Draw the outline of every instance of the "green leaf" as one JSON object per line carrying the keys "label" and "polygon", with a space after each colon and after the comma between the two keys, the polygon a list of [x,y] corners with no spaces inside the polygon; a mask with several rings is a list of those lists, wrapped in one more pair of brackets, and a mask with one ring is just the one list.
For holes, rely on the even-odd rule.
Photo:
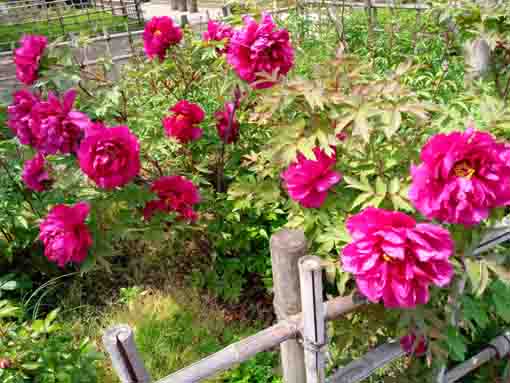
{"label": "green leaf", "polygon": [[363,193],[359,195],[358,196],[354,201],[352,205],[350,210],[353,210],[360,205],[361,205],[374,195],[373,193],[369,192],[365,193]]}
{"label": "green leaf", "polygon": [[53,310],[46,316],[44,324],[45,328],[48,329],[52,323],[56,318],[60,310],[58,308]]}
{"label": "green leaf", "polygon": [[472,299],[471,297],[465,296],[462,299],[462,309],[463,315],[465,320],[474,322],[476,324],[481,328],[485,328],[489,323],[489,319],[486,311],[479,300]]}
{"label": "green leaf", "polygon": [[347,176],[344,175],[343,178],[344,182],[348,185],[348,187],[356,189],[374,194],[374,192],[373,188],[369,184],[367,179],[365,179],[361,181],[353,177]]}
{"label": "green leaf", "polygon": [[409,212],[415,211],[413,207],[408,201],[398,194],[391,194],[390,197],[393,204],[396,209],[398,210],[411,211]]}
{"label": "green leaf", "polygon": [[35,363],[25,363],[21,365],[21,368],[25,370],[33,371],[39,369],[41,366],[41,364],[37,363],[33,362]]}
{"label": "green leaf", "polygon": [[489,276],[489,272],[487,264],[483,261],[480,262],[480,266],[481,276],[480,283],[477,290],[475,291],[475,295],[476,297],[480,297],[484,292],[487,287],[490,280]]}
{"label": "green leaf", "polygon": [[388,192],[392,194],[396,194],[399,192],[400,188],[400,181],[398,178],[394,178],[390,181],[389,188]]}
{"label": "green leaf", "polygon": [[467,350],[465,339],[459,332],[458,329],[450,325],[447,330],[447,338],[446,340],[448,348],[449,357],[456,361],[462,361],[465,359],[465,355]]}
{"label": "green leaf", "polygon": [[387,192],[387,186],[386,184],[381,177],[377,177],[376,180],[375,189],[376,187],[376,193],[380,195],[385,196]]}
{"label": "green leaf", "polygon": [[491,284],[490,289],[490,296],[492,305],[497,315],[507,323],[510,323],[510,306],[508,303],[508,298],[510,295],[510,286],[499,280],[497,280]]}
{"label": "green leaf", "polygon": [[465,262],[469,281],[471,285],[472,289],[472,292],[475,293],[478,289],[481,283],[481,270],[480,263],[470,258],[466,258]]}

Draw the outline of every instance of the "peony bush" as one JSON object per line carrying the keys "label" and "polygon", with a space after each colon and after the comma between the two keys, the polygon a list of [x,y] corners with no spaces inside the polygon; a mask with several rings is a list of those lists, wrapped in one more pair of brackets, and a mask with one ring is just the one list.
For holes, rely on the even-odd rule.
{"label": "peony bush", "polygon": [[[7,111],[7,125],[13,137],[12,155],[26,159],[18,174],[31,227],[38,227],[36,246],[41,246],[45,258],[62,269],[86,271],[107,263],[116,243],[150,238],[196,248],[205,247],[213,259],[229,260],[254,250],[242,241],[264,243],[262,253],[267,253],[267,237],[280,226],[304,229],[314,252],[324,257],[328,265],[327,277],[335,293],[347,294],[355,290],[384,309],[370,317],[385,316],[379,335],[399,337],[403,349],[414,359],[424,356],[428,367],[438,368],[449,360],[462,360],[467,356],[466,339],[487,326],[481,317],[510,321],[500,304],[506,288],[497,282],[506,275],[501,247],[485,258],[474,251],[492,226],[502,221],[510,202],[509,143],[478,121],[438,126],[443,110],[427,100],[409,84],[418,67],[409,62],[400,63],[384,76],[341,46],[332,57],[304,75],[295,67],[298,38],[276,23],[267,12],[257,17],[245,16],[239,26],[210,21],[200,41],[165,17],[155,17],[146,24],[143,39],[145,58],[137,58],[124,68],[123,78],[116,82],[69,65],[42,36],[25,36],[15,53],[19,81],[32,87],[15,92]],[[246,257],[230,270],[226,267],[216,275],[194,275],[218,286],[224,296],[240,294],[239,274],[255,270],[271,275],[266,260]],[[250,223],[253,217],[266,219],[267,227]],[[51,64],[64,70],[51,72]]]}

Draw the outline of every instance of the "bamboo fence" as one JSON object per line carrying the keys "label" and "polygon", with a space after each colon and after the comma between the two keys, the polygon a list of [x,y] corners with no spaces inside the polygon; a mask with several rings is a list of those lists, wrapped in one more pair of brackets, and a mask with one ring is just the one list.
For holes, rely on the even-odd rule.
{"label": "bamboo fence", "polygon": [[[379,346],[358,359],[337,370],[330,376],[326,378],[325,367],[327,341],[325,328],[327,322],[353,311],[368,302],[356,294],[323,301],[323,260],[314,256],[306,256],[307,244],[303,232],[298,230],[282,230],[271,237],[270,246],[275,296],[274,306],[278,319],[276,324],[217,352],[156,382],[161,383],[191,383],[198,382],[231,368],[261,352],[269,350],[279,345],[284,383],[356,383],[368,378],[378,369],[404,356],[399,343],[394,341]],[[114,368],[122,383],[145,383],[154,382],[145,368],[136,348],[133,332],[126,324],[109,328],[104,334],[103,341]],[[495,338],[476,355],[443,374],[437,383],[453,383],[493,359],[507,357],[510,353],[510,331],[502,331],[501,335]],[[510,238],[509,224],[505,222],[501,227],[497,227],[484,237],[473,255],[486,251]]]}

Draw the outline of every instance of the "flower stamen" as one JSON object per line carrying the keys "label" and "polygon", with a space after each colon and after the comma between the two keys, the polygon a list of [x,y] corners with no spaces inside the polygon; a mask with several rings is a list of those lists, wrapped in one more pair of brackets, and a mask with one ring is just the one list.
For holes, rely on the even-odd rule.
{"label": "flower stamen", "polygon": [[156,30],[153,35],[156,37],[158,37],[162,35],[162,32],[160,30]]}
{"label": "flower stamen", "polygon": [[468,179],[468,180],[472,178],[472,176],[476,173],[475,169],[470,166],[466,161],[462,161],[454,165],[453,169],[454,173],[457,177],[460,177]]}

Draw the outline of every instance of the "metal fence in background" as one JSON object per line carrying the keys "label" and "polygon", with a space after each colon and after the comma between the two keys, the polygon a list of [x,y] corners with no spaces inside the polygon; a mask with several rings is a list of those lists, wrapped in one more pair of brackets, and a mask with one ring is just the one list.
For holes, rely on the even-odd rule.
{"label": "metal fence in background", "polygon": [[38,34],[45,35],[51,40],[62,36],[66,39],[72,34],[83,32],[93,35],[103,34],[105,30],[109,33],[121,32],[140,29],[143,24],[143,16],[140,4],[142,0],[10,0],[6,2],[0,2],[0,51],[12,50],[19,39],[23,34]]}

